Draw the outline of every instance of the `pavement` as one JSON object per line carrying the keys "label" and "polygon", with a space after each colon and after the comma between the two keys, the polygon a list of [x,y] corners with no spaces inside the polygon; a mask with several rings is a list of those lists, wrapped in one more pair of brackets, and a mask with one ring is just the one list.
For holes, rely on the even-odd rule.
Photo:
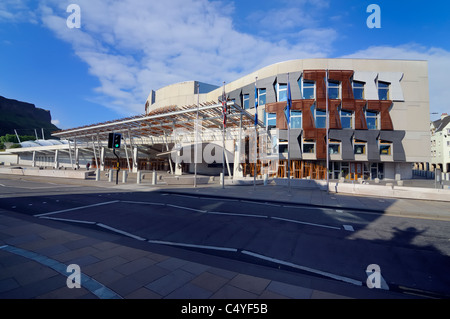
{"label": "pavement", "polygon": [[[269,299],[397,299],[420,298],[424,296],[379,289],[370,289],[364,285],[360,286],[327,278],[279,269],[218,256],[205,256],[204,252],[142,242],[116,233],[111,233],[92,228],[29,216],[0,209],[0,299],[177,299],[181,300],[204,299],[247,299],[263,301]],[[329,193],[316,188],[296,188],[272,185],[221,186],[217,183],[193,186],[185,185],[166,185],[160,181],[158,185],[152,185],[150,178],[144,178],[139,185],[131,173],[126,183],[109,182],[105,179],[98,181],[94,179],[80,180],[29,177],[25,179],[91,186],[120,191],[163,191],[167,193],[195,194],[203,196],[219,196],[269,202],[287,202],[350,209],[360,209],[390,215],[450,221],[450,202],[403,199],[385,199],[381,197],[367,197]],[[418,180],[416,185],[433,187],[434,183]],[[9,175],[8,178],[26,178]],[[414,188],[414,180],[409,185]]]}

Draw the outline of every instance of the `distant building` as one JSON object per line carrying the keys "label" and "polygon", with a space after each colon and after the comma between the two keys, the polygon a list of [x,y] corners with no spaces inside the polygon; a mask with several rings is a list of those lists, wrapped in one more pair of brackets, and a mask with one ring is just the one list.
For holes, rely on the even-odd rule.
{"label": "distant building", "polygon": [[435,121],[431,122],[430,126],[431,136],[431,153],[430,170],[434,171],[434,170],[438,169],[442,171],[440,172],[446,173],[450,172],[450,117],[447,113],[443,113],[440,119]]}

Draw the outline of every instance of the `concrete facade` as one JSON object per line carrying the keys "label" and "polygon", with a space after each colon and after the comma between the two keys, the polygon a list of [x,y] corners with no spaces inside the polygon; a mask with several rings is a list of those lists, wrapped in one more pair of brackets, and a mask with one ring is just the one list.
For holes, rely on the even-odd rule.
{"label": "concrete facade", "polygon": [[441,115],[441,119],[430,123],[431,141],[431,145],[430,143],[431,150],[430,154],[431,158],[430,164],[430,168],[433,172],[436,169],[440,169],[442,173],[450,173],[450,116],[445,113]]}
{"label": "concrete facade", "polygon": [[[244,108],[251,114],[255,114],[255,88],[265,90],[265,104],[258,106],[258,118],[263,122],[271,111],[268,107],[280,103],[280,85],[287,84],[289,78],[292,100],[299,103],[307,101],[303,98],[302,83],[307,73],[319,70],[328,70],[332,72],[351,71],[350,83],[358,82],[363,84],[365,106],[360,109],[365,111],[377,101],[380,106],[376,114],[377,129],[358,129],[356,114],[352,113],[352,129],[346,129],[330,127],[329,138],[339,142],[339,152],[329,156],[336,168],[329,167],[331,177],[342,177],[342,172],[361,171],[360,175],[354,174],[365,179],[378,177],[390,179],[407,179],[412,177],[413,162],[428,162],[430,151],[430,138],[428,118],[429,110],[428,66],[426,61],[393,60],[339,59],[309,59],[282,62],[263,68],[225,85],[225,90],[228,100],[232,100]],[[223,90],[222,86],[196,95],[196,86],[198,82],[193,81],[170,85],[151,93],[147,102],[147,111],[151,112],[170,105],[186,105],[220,100]],[[289,146],[291,160],[319,162],[324,159],[323,155],[326,151],[319,155],[320,139],[317,134],[312,137],[316,154],[305,154],[303,144],[307,139],[305,112],[303,112],[303,126],[296,131],[291,129]],[[279,118],[281,113],[277,113],[277,127],[267,131],[270,139],[275,139],[276,144],[287,138],[287,126],[282,124]],[[344,109],[344,79],[339,84],[339,99],[329,101],[335,104],[336,109]],[[379,82],[387,84],[388,95],[387,102],[379,95]],[[354,147],[359,140],[365,143],[364,154],[356,154]],[[381,153],[379,144],[386,140],[390,146],[385,155]],[[278,160],[287,160],[286,148],[275,155]],[[311,101],[319,108],[319,96]],[[314,89],[317,95],[320,83],[316,81]],[[377,172],[373,174],[374,166]]]}
{"label": "concrete facade", "polygon": [[[60,131],[54,135],[71,142],[64,145],[32,146],[11,151],[18,156],[17,164],[35,167],[72,168],[84,168],[88,162],[93,169],[105,170],[116,167],[116,158],[106,146],[108,132],[121,132],[123,140],[120,152],[120,169],[136,172],[142,170],[162,170],[173,174],[194,173],[216,176],[223,172],[222,150],[225,145],[226,175],[236,177],[253,176],[288,177],[303,179],[325,179],[327,175],[332,179],[368,180],[377,178],[399,180],[412,178],[413,163],[427,163],[430,158],[428,68],[427,61],[347,59],[307,59],[286,61],[268,66],[221,86],[192,81],[173,84],[150,92],[145,105],[146,115]],[[223,89],[234,113],[230,117],[223,142],[222,121],[222,99]],[[202,116],[208,117],[200,131],[201,141],[197,139],[194,122],[197,105],[203,105]],[[291,115],[295,124],[288,129],[285,114],[288,85],[292,102]],[[258,126],[255,130],[253,117],[255,113],[255,88],[258,95]],[[194,164],[194,144],[202,154],[201,160]],[[325,104],[328,108],[329,130],[325,128]],[[178,128],[187,129],[180,135],[176,132]],[[329,143],[327,163],[327,142]]]}

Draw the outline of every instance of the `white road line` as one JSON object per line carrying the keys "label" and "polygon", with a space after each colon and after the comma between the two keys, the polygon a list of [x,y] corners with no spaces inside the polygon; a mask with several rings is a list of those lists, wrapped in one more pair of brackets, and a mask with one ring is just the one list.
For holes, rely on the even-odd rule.
{"label": "white road line", "polygon": [[82,220],[68,219],[52,217],[42,216],[43,217],[38,217],[40,218],[54,220],[59,221],[63,221],[79,223],[86,224],[96,224],[96,222],[86,221]]}
{"label": "white road line", "polygon": [[266,202],[265,201],[265,205],[270,206],[279,207],[283,206],[279,204],[274,204]]}
{"label": "white road line", "polygon": [[352,231],[353,233],[354,230],[353,226],[349,225],[343,225],[344,229],[348,231]]}
{"label": "white road line", "polygon": [[180,197],[193,198],[199,198],[198,196],[192,195],[186,195],[178,194],[174,194],[172,195]]}
{"label": "white road line", "polygon": [[213,250],[228,251],[233,252],[237,252],[237,249],[233,248],[222,247],[214,246],[201,245],[191,244],[172,242],[155,240],[146,240],[150,243],[155,244],[160,244],[178,246],[194,248],[208,249]]}
{"label": "white road line", "polygon": [[248,255],[261,259],[291,267],[309,272],[310,272],[331,278],[349,283],[360,286],[362,286],[362,282],[354,279],[338,275],[307,267],[295,264],[277,259],[254,253],[250,251],[243,250],[242,253]]}
{"label": "white road line", "polygon": [[266,205],[275,206],[280,207],[281,205],[274,204],[270,204],[266,202],[257,202],[245,200],[240,200],[240,202],[253,204]]}
{"label": "white road line", "polygon": [[99,206],[106,205],[119,202],[119,200],[115,200],[115,201],[100,203],[89,205],[78,207],[68,209],[57,211],[46,213],[34,215],[34,217],[38,217],[51,215],[65,212],[83,209],[93,207]]}
{"label": "white road line", "polygon": [[181,209],[194,211],[204,213],[208,212],[206,210],[202,210],[186,207],[169,204],[165,204],[168,206]]}
{"label": "white road line", "polygon": [[163,203],[149,202],[133,201],[125,201],[121,200],[120,202],[124,203],[137,204],[153,205],[164,206],[167,204]]}
{"label": "white road line", "polygon": [[122,234],[127,236],[141,241],[145,241],[146,239],[136,235],[134,235],[125,231],[120,230],[115,228],[101,223],[97,223],[96,225],[109,230]]}
{"label": "white road line", "polygon": [[282,218],[276,217],[269,217],[273,219],[279,220],[296,223],[303,224],[320,227],[333,229],[340,230],[341,230],[341,228],[332,226],[325,225],[312,223],[299,221],[295,220]]}
{"label": "white road line", "polygon": [[236,213],[218,212],[206,212],[209,214],[226,215],[234,216],[245,217],[265,218],[268,218],[268,216],[259,215],[251,214],[242,214]]}
{"label": "white road line", "polygon": [[207,200],[224,201],[228,201],[232,202],[239,201],[241,200],[233,199],[226,198],[214,197],[198,197],[203,200]]}
{"label": "white road line", "polygon": [[299,204],[304,206],[299,206],[285,205],[281,205],[282,207],[287,208],[303,209],[314,210],[325,210],[319,207],[313,207],[305,206],[308,204]]}

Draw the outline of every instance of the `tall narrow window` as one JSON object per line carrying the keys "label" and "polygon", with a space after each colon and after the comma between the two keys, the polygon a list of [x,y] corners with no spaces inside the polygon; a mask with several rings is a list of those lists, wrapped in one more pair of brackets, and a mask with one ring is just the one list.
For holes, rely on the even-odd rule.
{"label": "tall narrow window", "polygon": [[374,111],[372,111],[366,110],[365,116],[366,118],[367,128],[371,130],[377,130],[378,128],[378,113]]}
{"label": "tall narrow window", "polygon": [[291,128],[302,128],[302,112],[297,110],[291,110],[291,115],[290,120]]}
{"label": "tall narrow window", "polygon": [[311,81],[303,81],[302,84],[302,93],[303,99],[315,99],[315,83]]}
{"label": "tall narrow window", "polygon": [[249,109],[250,105],[250,103],[249,94],[244,94],[243,99],[243,105],[244,109]]}
{"label": "tall narrow window", "polygon": [[329,80],[328,83],[328,98],[331,99],[339,99],[340,94],[339,93],[339,82]]}
{"label": "tall narrow window", "polygon": [[258,105],[265,105],[266,103],[266,89],[264,88],[262,88],[258,90]]}
{"label": "tall narrow window", "polygon": [[341,108],[340,113],[341,125],[343,129],[352,129],[353,127],[353,113],[350,111],[342,110]]}
{"label": "tall narrow window", "polygon": [[378,90],[379,100],[389,100],[389,84],[384,82],[378,82]]}
{"label": "tall narrow window", "polygon": [[277,89],[278,97],[278,102],[285,101],[287,101],[287,84],[277,84],[278,91]]}
{"label": "tall narrow window", "polygon": [[364,83],[362,82],[353,81],[353,91],[354,99],[361,100],[365,99],[364,98]]}
{"label": "tall narrow window", "polygon": [[318,128],[326,128],[326,111],[324,110],[320,110],[316,109],[315,112],[315,127]]}
{"label": "tall narrow window", "polygon": [[264,112],[265,116],[265,121],[267,129],[276,128],[276,113],[268,113]]}

